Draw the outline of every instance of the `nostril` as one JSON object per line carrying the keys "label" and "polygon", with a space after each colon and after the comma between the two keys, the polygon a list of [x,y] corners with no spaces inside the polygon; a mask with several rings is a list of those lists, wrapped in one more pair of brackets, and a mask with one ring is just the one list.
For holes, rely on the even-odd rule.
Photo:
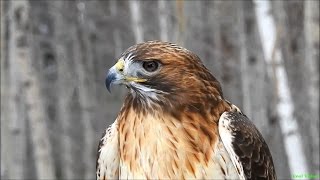
{"label": "nostril", "polygon": [[119,69],[120,72],[123,72],[123,69]]}

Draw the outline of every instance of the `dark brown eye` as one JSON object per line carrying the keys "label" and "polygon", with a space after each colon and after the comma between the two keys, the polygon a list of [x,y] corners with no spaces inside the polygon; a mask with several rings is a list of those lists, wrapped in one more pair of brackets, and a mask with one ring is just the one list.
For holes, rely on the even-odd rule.
{"label": "dark brown eye", "polygon": [[158,65],[159,66],[158,62],[154,61],[146,61],[144,62],[143,63],[143,68],[147,71],[149,72],[153,72],[158,69]]}

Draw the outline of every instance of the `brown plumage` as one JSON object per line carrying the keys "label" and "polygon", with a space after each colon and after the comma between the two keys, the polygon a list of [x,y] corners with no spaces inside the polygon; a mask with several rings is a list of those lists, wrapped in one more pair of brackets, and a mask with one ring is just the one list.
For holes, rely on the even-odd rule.
{"label": "brown plumage", "polygon": [[131,178],[154,179],[161,179],[165,178],[176,179],[196,178],[205,179],[256,179],[260,178],[271,179],[276,179],[271,155],[268,148],[261,135],[254,126],[238,108],[224,99],[220,84],[211,74],[196,55],[183,48],[171,43],[156,41],[149,41],[131,47],[123,53],[115,66],[110,69],[106,81],[106,85],[109,90],[111,84],[125,84],[130,90],[127,96],[115,123],[109,127],[100,142],[97,161],[97,179]]}

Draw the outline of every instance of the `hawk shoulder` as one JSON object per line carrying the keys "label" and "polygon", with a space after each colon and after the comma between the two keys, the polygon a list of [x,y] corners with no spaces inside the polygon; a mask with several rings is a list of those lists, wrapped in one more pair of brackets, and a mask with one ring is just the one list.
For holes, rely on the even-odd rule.
{"label": "hawk shoulder", "polygon": [[221,116],[219,120],[219,128],[218,128],[220,137],[241,179],[276,179],[276,176],[271,154],[267,145],[265,141],[260,133],[255,126],[236,106],[232,105],[232,111],[228,112],[224,112]]}

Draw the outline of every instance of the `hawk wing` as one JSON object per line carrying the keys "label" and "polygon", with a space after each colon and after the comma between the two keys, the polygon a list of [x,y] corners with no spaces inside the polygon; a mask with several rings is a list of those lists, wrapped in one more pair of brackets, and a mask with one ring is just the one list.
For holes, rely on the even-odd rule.
{"label": "hawk wing", "polygon": [[101,139],[99,143],[98,150],[98,152],[96,164],[96,179],[102,180],[109,179],[118,179],[119,175],[119,153],[118,124],[116,120],[114,123],[107,128]]}
{"label": "hawk wing", "polygon": [[275,171],[271,154],[267,145],[265,141],[253,123],[243,114],[238,109],[234,112],[224,112],[221,116],[219,120],[219,134],[224,145],[240,178],[243,179],[266,179],[271,180],[276,179]]}

